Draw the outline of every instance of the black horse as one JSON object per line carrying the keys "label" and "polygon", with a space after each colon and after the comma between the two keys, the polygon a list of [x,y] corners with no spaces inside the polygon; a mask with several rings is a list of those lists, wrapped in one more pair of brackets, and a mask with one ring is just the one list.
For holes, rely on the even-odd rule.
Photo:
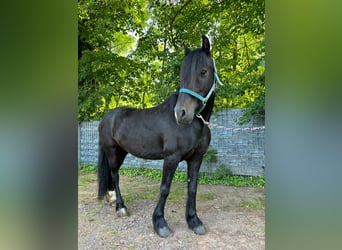
{"label": "black horse", "polygon": [[205,153],[210,143],[211,135],[209,128],[203,123],[202,119],[209,121],[214,103],[216,82],[218,79],[215,70],[215,65],[210,53],[210,44],[208,38],[202,35],[202,47],[192,51],[185,46],[185,59],[182,64],[180,77],[181,81],[179,90],[172,94],[161,104],[155,107],[147,109],[137,109],[125,107],[119,107],[108,112],[99,125],[99,147],[98,170],[99,185],[98,198],[103,199],[107,192],[115,190],[116,196],[116,209],[118,216],[126,216],[128,213],[120,192],[118,171],[127,154],[130,153],[137,157],[148,159],[164,159],[163,170],[163,175],[160,188],[160,195],[158,203],[153,213],[152,219],[155,232],[162,237],[166,237],[171,233],[164,216],[164,207],[169,194],[172,180],[176,169],[180,161],[185,160],[187,164],[188,184],[188,192],[185,215],[188,226],[197,234],[205,234],[205,229],[196,212],[196,200],[198,173]]}

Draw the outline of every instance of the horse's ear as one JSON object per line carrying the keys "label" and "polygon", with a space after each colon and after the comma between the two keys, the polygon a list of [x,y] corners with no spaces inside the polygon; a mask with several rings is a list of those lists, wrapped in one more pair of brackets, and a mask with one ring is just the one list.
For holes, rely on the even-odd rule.
{"label": "horse's ear", "polygon": [[185,55],[187,55],[192,51],[184,44],[183,44],[184,50]]}
{"label": "horse's ear", "polygon": [[210,42],[207,36],[203,35],[202,36],[202,50],[205,51],[209,56],[210,52]]}

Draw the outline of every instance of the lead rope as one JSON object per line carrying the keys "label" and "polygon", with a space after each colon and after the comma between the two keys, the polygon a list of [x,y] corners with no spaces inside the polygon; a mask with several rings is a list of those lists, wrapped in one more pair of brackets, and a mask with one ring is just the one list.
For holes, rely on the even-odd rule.
{"label": "lead rope", "polygon": [[201,119],[204,124],[210,128],[216,128],[223,129],[227,131],[250,131],[261,130],[265,129],[265,126],[255,127],[236,128],[231,128],[225,127],[221,125],[211,123],[207,121],[199,114],[200,115],[196,115],[197,117]]}
{"label": "lead rope", "polygon": [[[206,121],[200,113],[195,115],[202,120],[203,124],[211,128],[215,127],[218,128],[226,130],[239,131],[243,131],[252,130],[250,131],[256,130],[260,130],[265,129],[265,126],[256,127],[248,128],[229,128],[216,124],[212,124],[208,121]],[[224,85],[220,80],[218,76],[216,65],[214,60],[213,58],[214,75],[214,83],[216,86],[216,81],[220,86]]]}
{"label": "lead rope", "polygon": [[204,124],[205,125],[209,127],[210,126],[210,122],[206,121],[205,120],[202,116],[201,114],[197,114],[196,116],[201,119]]}

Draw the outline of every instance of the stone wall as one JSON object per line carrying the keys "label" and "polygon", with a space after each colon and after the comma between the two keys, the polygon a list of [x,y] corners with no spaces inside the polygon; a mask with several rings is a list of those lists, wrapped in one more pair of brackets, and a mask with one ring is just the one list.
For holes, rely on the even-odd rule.
{"label": "stone wall", "polygon": [[[237,120],[242,114],[242,109],[231,109],[229,110],[223,110],[213,113],[211,119],[211,123],[215,125],[211,127],[212,139],[209,148],[212,152],[216,153],[217,158],[215,162],[210,162],[204,161],[201,167],[201,171],[210,172],[215,172],[218,167],[224,167],[236,175],[248,175],[257,176],[264,175],[265,157],[264,145],[265,139],[265,129],[259,128],[264,125],[264,120],[260,118],[255,118],[243,125],[238,125]],[[98,128],[99,120],[92,122],[82,122],[79,126],[79,163],[90,164],[96,164],[98,152]],[[141,166],[151,168],[161,168],[163,164],[163,160],[148,160],[140,159],[128,154],[123,165],[134,167]],[[186,164],[183,160],[178,167],[179,170],[186,170]]]}

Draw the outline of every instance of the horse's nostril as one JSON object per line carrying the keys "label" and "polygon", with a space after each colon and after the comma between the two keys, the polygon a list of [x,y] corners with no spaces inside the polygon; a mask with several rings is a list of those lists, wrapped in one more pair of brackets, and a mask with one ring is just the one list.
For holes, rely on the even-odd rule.
{"label": "horse's nostril", "polygon": [[188,123],[189,116],[188,118],[189,113],[186,108],[179,105],[176,105],[175,110],[174,108],[174,113],[177,123],[183,123],[181,124],[187,123]]}
{"label": "horse's nostril", "polygon": [[181,118],[183,118],[186,114],[185,109],[182,109],[181,112]]}

